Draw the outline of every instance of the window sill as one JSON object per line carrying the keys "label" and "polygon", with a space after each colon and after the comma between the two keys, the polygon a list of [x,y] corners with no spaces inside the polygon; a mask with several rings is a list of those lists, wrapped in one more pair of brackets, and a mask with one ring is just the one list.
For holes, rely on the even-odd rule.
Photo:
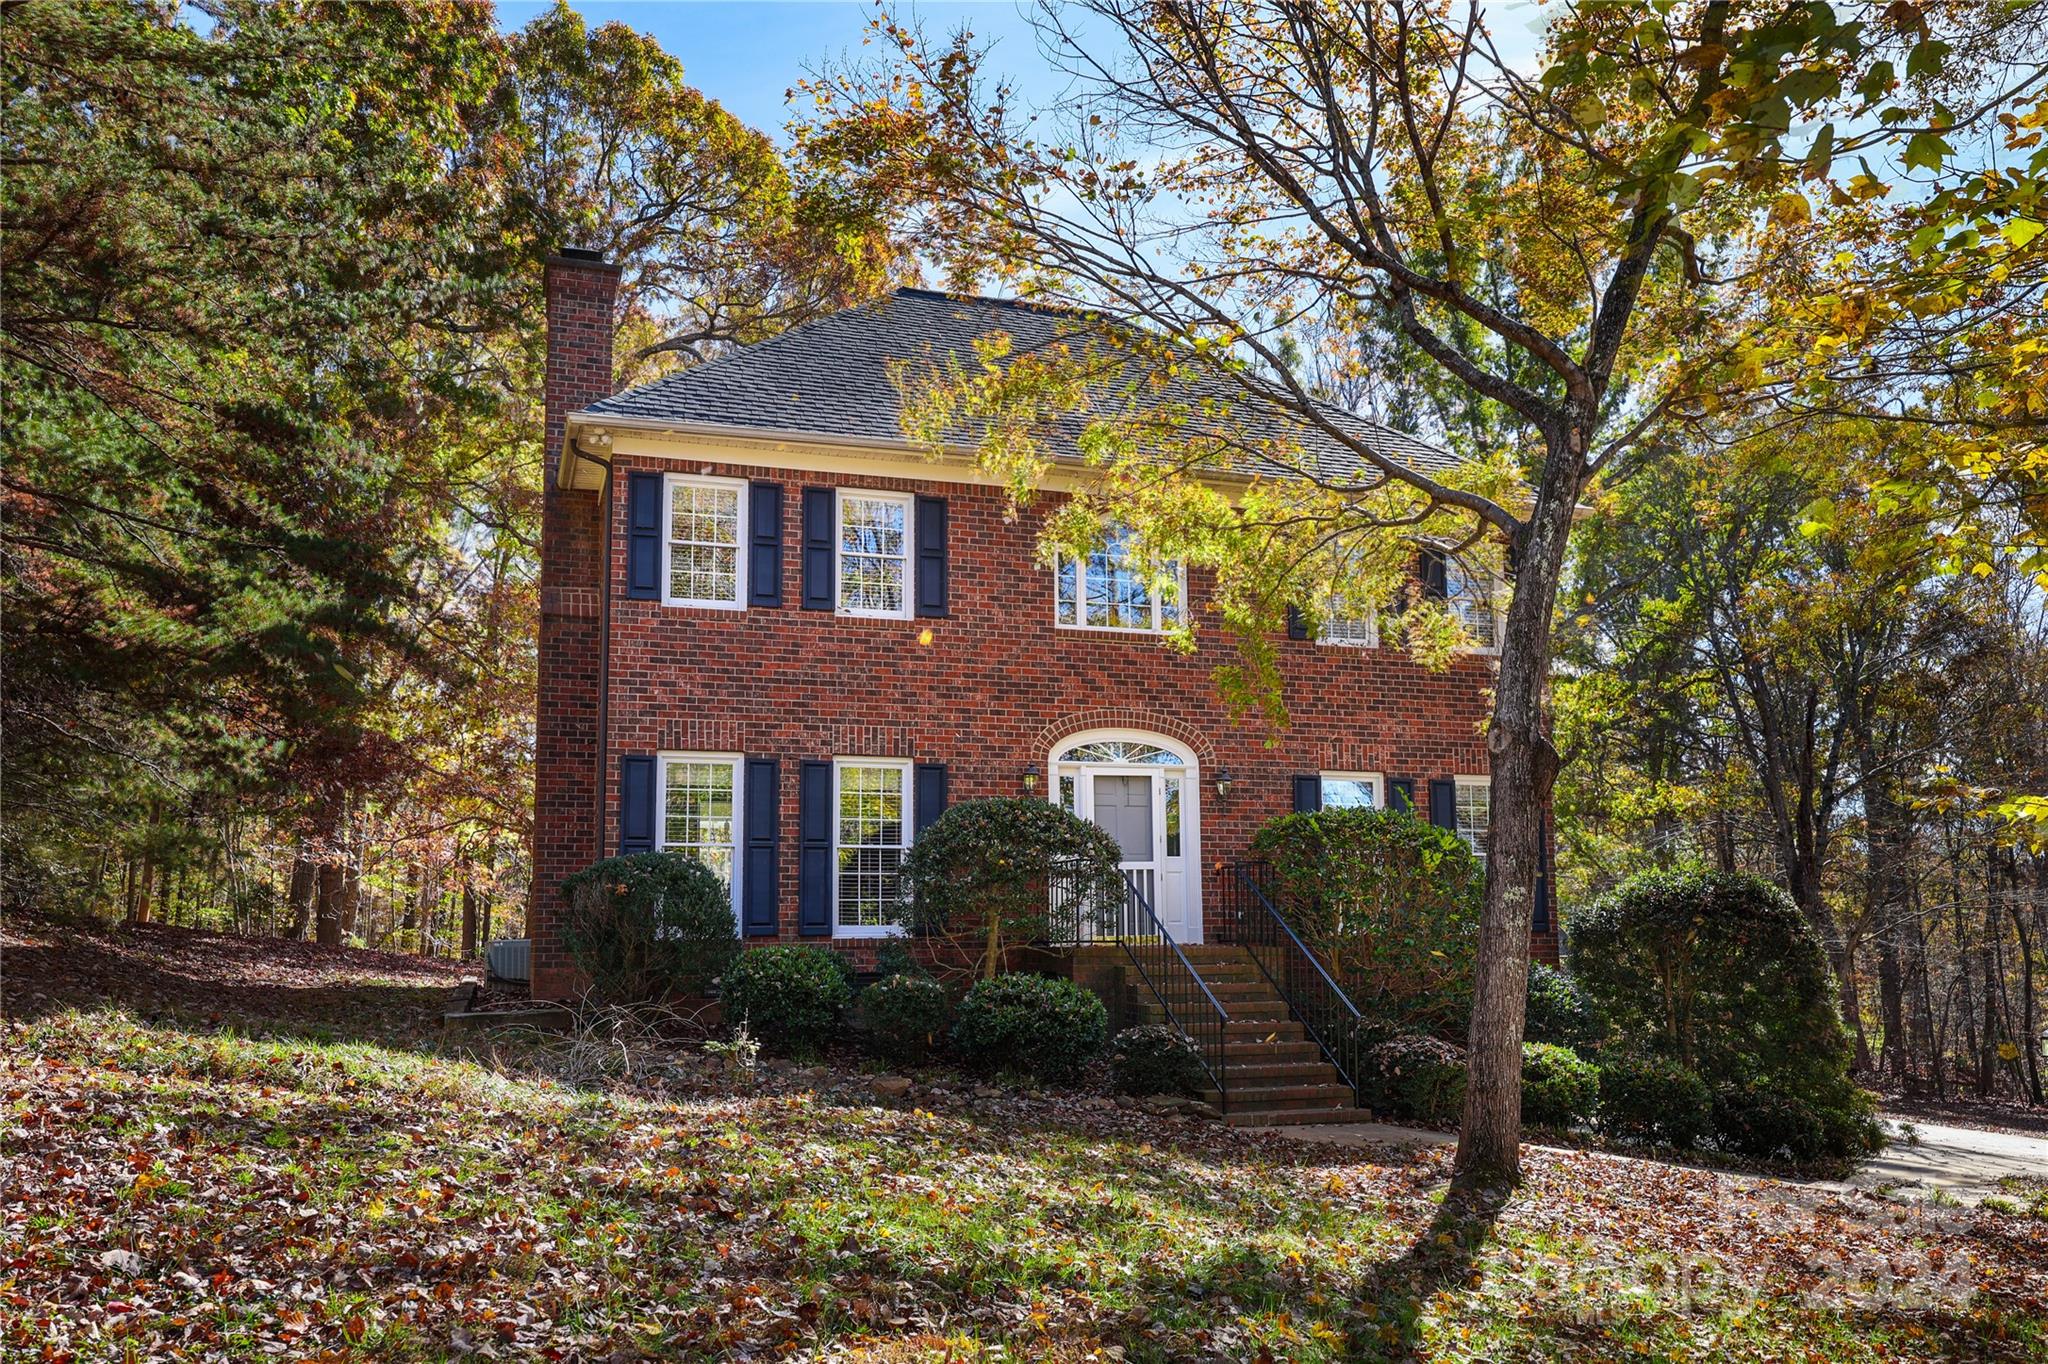
{"label": "window sill", "polygon": [[850,620],[907,621],[914,619],[913,613],[907,612],[883,612],[859,611],[842,608],[835,608],[833,614],[835,618]]}
{"label": "window sill", "polygon": [[710,610],[739,613],[745,611],[749,608],[742,603],[689,599],[673,599],[663,598],[659,604],[665,609]]}
{"label": "window sill", "polygon": [[1062,623],[1055,621],[1056,630],[1087,634],[1125,636],[1140,636],[1163,637],[1169,634],[1171,627],[1094,626]]}
{"label": "window sill", "polygon": [[901,937],[906,935],[906,930],[902,925],[868,926],[836,926],[832,936],[834,941],[855,941],[872,940]]}

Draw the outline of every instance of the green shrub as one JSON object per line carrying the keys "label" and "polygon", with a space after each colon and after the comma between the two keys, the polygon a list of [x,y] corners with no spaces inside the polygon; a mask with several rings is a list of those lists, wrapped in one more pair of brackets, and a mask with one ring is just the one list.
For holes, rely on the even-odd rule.
{"label": "green shrub", "polygon": [[1117,842],[1097,826],[1041,798],[979,798],[953,804],[920,835],[906,856],[902,868],[906,898],[901,920],[913,932],[949,944],[954,954],[974,963],[978,974],[991,979],[1002,969],[1008,948],[1049,937],[1047,877],[1056,865],[1077,868],[1083,881],[1081,901],[1097,913],[1121,908],[1124,890]]}
{"label": "green shrub", "polygon": [[1848,1086],[1854,1097],[1840,1096],[1835,1103],[1814,1102],[1802,1097],[1754,1085],[1728,1085],[1715,1090],[1712,1101],[1712,1131],[1715,1144],[1725,1151],[1765,1159],[1786,1159],[1798,1164],[1858,1157],[1883,1148],[1883,1137],[1875,1118],[1875,1101],[1862,1090]]}
{"label": "green shrub", "polygon": [[1178,1030],[1167,1025],[1141,1025],[1121,1031],[1112,1042],[1111,1057],[1114,1088],[1131,1095],[1177,1094],[1192,1095],[1210,1086],[1210,1078],[1194,1042]]}
{"label": "green shrub", "polygon": [[1462,839],[1405,811],[1335,808],[1274,818],[1252,840],[1252,853],[1272,866],[1269,894],[1303,940],[1329,964],[1361,1010],[1410,1030],[1446,1037],[1463,1035],[1469,1017],[1474,957],[1484,889],[1484,871]]}
{"label": "green shrub", "polygon": [[1662,1144],[1684,1149],[1692,1147],[1709,1129],[1712,1091],[1698,1075],[1673,1059],[1615,1052],[1601,1059],[1596,1127],[1604,1135],[1618,1140],[1649,1144]]}
{"label": "green shrub", "polygon": [[1407,1033],[1396,1036],[1378,1044],[1370,1052],[1366,1088],[1368,1104],[1375,1109],[1428,1122],[1449,1122],[1461,1116],[1468,1073],[1462,1047],[1422,1034]]}
{"label": "green shrub", "polygon": [[1530,962],[1527,987],[1525,1037],[1529,1041],[1556,1044],[1585,1053],[1605,1040],[1606,1025],[1593,1001],[1571,975],[1540,962]]}
{"label": "green shrub", "polygon": [[1011,973],[976,982],[960,1003],[951,1036],[954,1048],[965,1062],[990,1069],[1016,1069],[1050,1082],[1070,1079],[1102,1049],[1107,1033],[1107,1013],[1097,996],[1067,980]]}
{"label": "green shrub", "polygon": [[589,977],[595,995],[609,1003],[634,1005],[658,1001],[673,993],[704,994],[740,951],[728,884],[696,859],[673,853],[645,853],[604,859],[565,879],[561,887],[566,909],[561,938],[575,963]]}
{"label": "green shrub", "polygon": [[913,1060],[928,1055],[948,1029],[952,1009],[945,986],[928,976],[893,973],[862,990],[859,1000],[860,1015],[877,1050],[897,1060]]}
{"label": "green shrub", "polygon": [[747,950],[725,973],[721,991],[728,1025],[745,1024],[752,1035],[769,1048],[787,1054],[811,1054],[834,1036],[852,995],[850,971],[841,956],[828,948],[812,946],[768,946]]}
{"label": "green shrub", "polygon": [[1597,1067],[1567,1047],[1537,1042],[1524,1044],[1522,1064],[1522,1113],[1525,1123],[1567,1128],[1592,1118],[1600,1092],[1600,1073]]}

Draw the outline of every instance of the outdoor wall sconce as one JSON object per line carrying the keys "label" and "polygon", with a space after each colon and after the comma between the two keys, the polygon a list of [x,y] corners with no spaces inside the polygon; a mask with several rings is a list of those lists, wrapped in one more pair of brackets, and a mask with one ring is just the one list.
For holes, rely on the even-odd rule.
{"label": "outdoor wall sconce", "polygon": [[1039,774],[1034,770],[1026,770],[1020,778],[1026,795],[1034,794],[1037,788],[1039,780]]}
{"label": "outdoor wall sconce", "polygon": [[1226,768],[1221,768],[1215,773],[1214,778],[1215,791],[1219,799],[1228,799],[1234,783],[1233,774]]}

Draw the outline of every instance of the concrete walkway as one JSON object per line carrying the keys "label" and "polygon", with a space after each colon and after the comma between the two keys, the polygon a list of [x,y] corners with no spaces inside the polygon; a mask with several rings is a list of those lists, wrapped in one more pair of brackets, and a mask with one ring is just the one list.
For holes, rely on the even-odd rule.
{"label": "concrete walkway", "polygon": [[[1998,1180],[2011,1175],[2048,1179],[2048,1139],[1940,1125],[1889,1117],[1883,1120],[1892,1145],[1868,1161],[1847,1182],[1815,1181],[1826,1187],[1851,1188],[1925,1198],[1936,1190],[1962,1203],[1975,1204],[1988,1195],[2002,1193]],[[1273,1128],[1273,1132],[1299,1141],[1353,1148],[1412,1148],[1454,1144],[1455,1134],[1380,1123],[1355,1123]]]}

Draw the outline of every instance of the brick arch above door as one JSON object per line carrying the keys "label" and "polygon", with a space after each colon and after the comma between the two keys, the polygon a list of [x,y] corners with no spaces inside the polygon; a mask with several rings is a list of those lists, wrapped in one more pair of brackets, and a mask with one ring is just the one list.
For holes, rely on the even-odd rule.
{"label": "brick arch above door", "polygon": [[1207,734],[1168,714],[1144,706],[1113,706],[1072,713],[1047,725],[1038,734],[1033,751],[1041,754],[1054,751],[1056,745],[1069,736],[1095,730],[1118,729],[1152,732],[1185,745],[1203,770],[1213,769],[1215,757],[1213,743]]}

